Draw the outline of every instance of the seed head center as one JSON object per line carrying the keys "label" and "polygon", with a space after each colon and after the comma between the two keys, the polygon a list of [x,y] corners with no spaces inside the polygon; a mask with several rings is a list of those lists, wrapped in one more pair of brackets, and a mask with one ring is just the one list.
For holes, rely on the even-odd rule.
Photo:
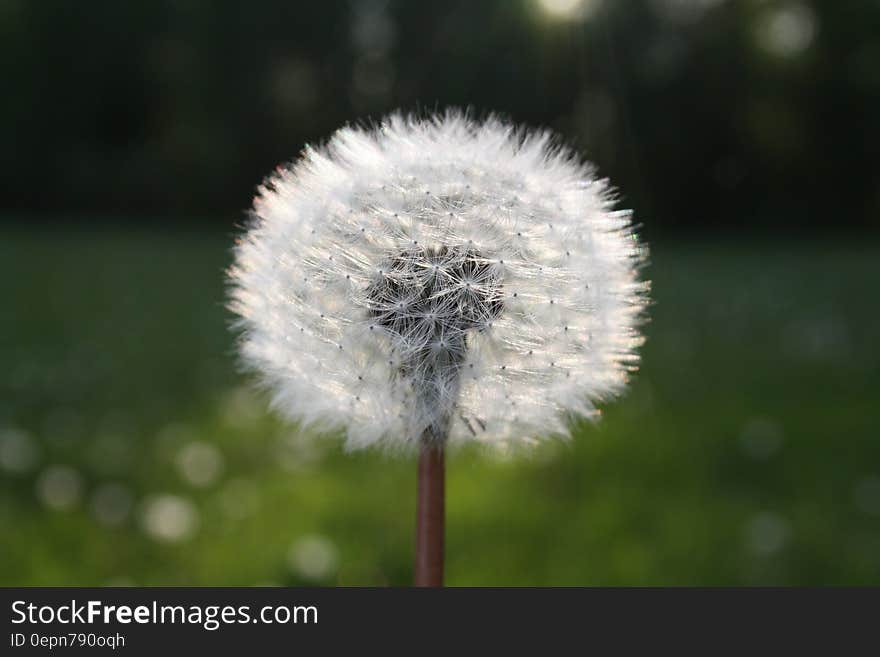
{"label": "seed head center", "polygon": [[500,315],[503,309],[501,272],[473,248],[453,247],[428,248],[415,247],[400,252],[383,264],[381,271],[367,289],[367,307],[372,321],[390,334],[396,350],[401,352],[403,368],[425,368],[436,373],[437,368],[460,365],[465,360],[468,331],[483,330]]}

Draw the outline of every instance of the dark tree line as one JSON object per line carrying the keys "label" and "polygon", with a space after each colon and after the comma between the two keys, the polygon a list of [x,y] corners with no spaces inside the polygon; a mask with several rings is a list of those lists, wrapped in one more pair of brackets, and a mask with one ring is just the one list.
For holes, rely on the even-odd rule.
{"label": "dark tree line", "polygon": [[3,82],[0,210],[7,214],[38,213],[72,217],[92,215],[213,217],[224,222],[245,210],[256,183],[279,162],[293,158],[305,142],[320,140],[343,122],[380,115],[393,108],[422,109],[454,105],[498,111],[518,121],[552,126],[598,165],[651,226],[877,226],[880,205],[880,3],[852,0],[837,3],[651,0],[605,3],[584,20],[555,20],[529,0],[418,2],[360,0],[345,2],[154,0],[150,2],[6,0],[0,3],[0,65]]}

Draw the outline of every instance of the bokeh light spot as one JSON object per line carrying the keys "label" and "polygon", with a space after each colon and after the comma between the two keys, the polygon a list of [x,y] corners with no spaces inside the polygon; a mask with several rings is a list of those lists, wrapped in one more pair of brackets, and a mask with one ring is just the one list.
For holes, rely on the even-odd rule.
{"label": "bokeh light spot", "polygon": [[216,482],[222,474],[225,466],[224,457],[217,447],[209,443],[197,441],[186,444],[178,451],[176,459],[176,465],[183,479],[193,486],[198,487],[206,487]]}
{"label": "bokeh light spot", "polygon": [[597,13],[601,5],[601,0],[537,0],[537,5],[545,15],[554,20],[567,21],[582,21],[587,20]]}
{"label": "bokeh light spot", "polygon": [[132,505],[132,496],[126,487],[120,484],[109,483],[98,487],[93,494],[91,500],[91,510],[95,520],[104,525],[113,526],[122,524],[128,516]]}
{"label": "bokeh light spot", "polygon": [[780,426],[772,419],[760,417],[748,419],[740,435],[740,443],[743,450],[748,456],[757,460],[766,460],[776,453],[782,445],[783,435]]}
{"label": "bokeh light spot", "polygon": [[313,581],[326,579],[337,572],[339,558],[338,551],[334,543],[327,537],[320,535],[306,535],[294,542],[288,553],[288,565],[293,573],[304,579]]}
{"label": "bokeh light spot", "polygon": [[0,429],[0,469],[13,473],[22,473],[30,471],[37,463],[39,456],[39,450],[35,440],[28,433],[12,428]]}
{"label": "bokeh light spot", "polygon": [[769,54],[785,58],[798,56],[808,49],[814,40],[817,30],[817,20],[814,12],[808,5],[801,3],[792,3],[784,6],[769,8],[759,18],[756,35],[759,45]]}
{"label": "bokeh light spot", "polygon": [[45,469],[37,480],[37,493],[39,498],[47,507],[57,510],[67,510],[76,506],[81,499],[83,488],[82,476],[72,467],[64,465],[54,465]]}
{"label": "bokeh light spot", "polygon": [[747,525],[746,540],[749,551],[758,556],[769,556],[778,552],[787,544],[790,534],[790,529],[786,520],[776,513],[768,512],[760,512],[751,517]]}
{"label": "bokeh light spot", "polygon": [[199,520],[198,511],[192,502],[182,497],[169,494],[160,494],[146,501],[144,505],[141,519],[143,528],[148,535],[156,540],[164,542],[177,542],[185,540],[193,536],[197,529]]}

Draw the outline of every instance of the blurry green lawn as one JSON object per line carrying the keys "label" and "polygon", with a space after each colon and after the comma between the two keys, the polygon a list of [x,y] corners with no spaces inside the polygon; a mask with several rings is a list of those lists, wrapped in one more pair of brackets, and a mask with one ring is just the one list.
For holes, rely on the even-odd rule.
{"label": "blurry green lawn", "polygon": [[[336,440],[305,438],[266,413],[264,400],[236,370],[224,299],[223,273],[232,237],[158,228],[155,232],[41,227],[5,231],[0,248],[0,535],[0,585],[310,584],[399,585],[410,582],[415,487],[414,464],[371,453],[341,454]],[[453,455],[449,464],[447,571],[450,585],[880,584],[880,307],[880,250],[855,243],[738,243],[721,241],[654,246],[650,270],[656,297],[642,371],[627,398],[609,406],[601,424],[579,426],[571,443],[546,445],[529,458],[498,462],[470,449]]]}

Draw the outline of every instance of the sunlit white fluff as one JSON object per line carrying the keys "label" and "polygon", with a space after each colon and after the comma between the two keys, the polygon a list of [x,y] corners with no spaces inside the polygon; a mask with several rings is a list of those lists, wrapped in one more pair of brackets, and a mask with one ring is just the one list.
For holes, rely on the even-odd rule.
{"label": "sunlit white fluff", "polygon": [[639,325],[646,301],[647,284],[637,277],[645,253],[632,231],[629,211],[615,211],[607,183],[594,177],[592,168],[544,132],[529,132],[493,118],[481,123],[455,112],[428,118],[393,115],[374,128],[344,127],[323,147],[306,149],[295,165],[280,168],[258,191],[250,227],[237,246],[231,276],[233,309],[240,317],[243,357],[274,393],[275,406],[292,419],[327,430],[344,429],[349,448],[379,445],[395,448],[416,444],[420,437],[512,445],[567,433],[570,415],[595,415],[594,403],[620,393],[638,361]]}

